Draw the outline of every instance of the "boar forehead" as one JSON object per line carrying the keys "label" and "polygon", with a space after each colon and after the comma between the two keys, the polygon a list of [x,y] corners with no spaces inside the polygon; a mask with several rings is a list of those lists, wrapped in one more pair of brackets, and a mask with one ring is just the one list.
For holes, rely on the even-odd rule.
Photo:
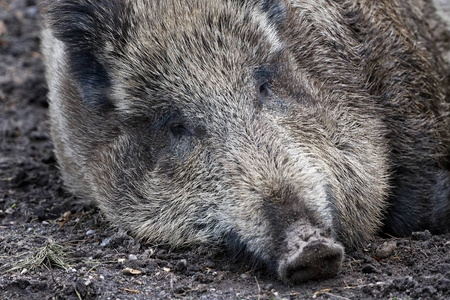
{"label": "boar forehead", "polygon": [[[282,46],[267,15],[260,12],[256,6],[238,5],[228,2],[220,2],[212,5],[206,1],[173,1],[163,4],[157,1],[144,2],[140,2],[132,7],[124,23],[127,30],[122,32],[123,37],[109,40],[105,44],[105,61],[112,73],[115,105],[121,110],[134,115],[147,111],[157,110],[185,104],[191,107],[196,106],[203,109],[210,106],[212,101],[219,106],[232,105],[233,100],[238,101],[237,97],[229,97],[245,89],[249,93],[248,87],[272,73],[277,59],[281,52]],[[147,7],[142,9],[139,5]]]}

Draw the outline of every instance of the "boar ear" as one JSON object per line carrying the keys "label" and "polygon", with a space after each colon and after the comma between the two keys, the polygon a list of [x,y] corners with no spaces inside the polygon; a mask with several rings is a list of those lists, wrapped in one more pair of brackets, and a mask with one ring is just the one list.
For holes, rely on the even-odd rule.
{"label": "boar ear", "polygon": [[117,28],[118,16],[121,9],[120,1],[114,0],[80,0],[76,1],[72,0],[51,0],[42,5],[42,11],[47,23],[51,30],[54,36],[65,44],[65,48],[67,60],[71,73],[75,80],[82,99],[85,104],[92,107],[102,106],[111,106],[112,104],[108,97],[108,90],[111,85],[111,79],[108,73],[107,67],[102,61],[102,57],[107,39],[111,39],[116,33],[112,32],[113,28]]}

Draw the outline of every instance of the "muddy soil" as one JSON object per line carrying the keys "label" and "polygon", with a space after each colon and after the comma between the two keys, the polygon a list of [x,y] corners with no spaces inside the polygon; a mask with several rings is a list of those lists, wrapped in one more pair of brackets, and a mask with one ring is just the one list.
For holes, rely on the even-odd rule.
{"label": "muddy soil", "polygon": [[[145,245],[107,223],[96,208],[77,203],[72,195],[66,192],[59,176],[48,128],[45,78],[39,46],[39,29],[40,19],[35,0],[0,0],[0,299],[172,299],[176,298],[229,299],[450,299],[450,235],[433,235],[426,231],[414,233],[411,238],[378,238],[356,252],[347,253],[341,271],[335,278],[318,282],[311,282],[298,286],[288,286],[279,281],[265,269],[256,267],[251,262],[236,260],[224,253],[216,254],[198,254],[196,249],[174,250],[164,246]],[[450,34],[446,28],[431,20],[436,29],[442,46],[449,49]],[[450,17],[450,0],[436,0],[441,7],[447,9],[445,16]]]}

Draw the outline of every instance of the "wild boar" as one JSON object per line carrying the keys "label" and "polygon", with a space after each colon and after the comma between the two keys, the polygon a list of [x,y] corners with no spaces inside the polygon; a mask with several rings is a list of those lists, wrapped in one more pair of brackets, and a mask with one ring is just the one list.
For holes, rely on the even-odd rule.
{"label": "wild boar", "polygon": [[273,0],[162,0],[158,1],[136,0],[61,0],[46,2],[42,8],[47,26],[43,33],[43,49],[46,61],[52,135],[62,175],[67,185],[79,198],[94,201],[113,224],[150,243],[167,243],[175,246],[194,245],[221,246],[247,253],[274,270],[283,281],[294,283],[333,276],[339,271],[345,248],[359,247],[381,230],[400,236],[425,228],[444,231],[450,228],[449,115],[443,63],[423,13],[424,1],[381,0],[377,1]]}

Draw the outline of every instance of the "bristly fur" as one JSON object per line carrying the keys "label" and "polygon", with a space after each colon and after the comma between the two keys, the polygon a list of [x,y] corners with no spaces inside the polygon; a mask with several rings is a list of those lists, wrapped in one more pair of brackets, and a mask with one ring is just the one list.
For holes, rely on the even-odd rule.
{"label": "bristly fur", "polygon": [[[395,235],[407,235],[416,230],[447,231],[450,227],[450,170],[449,106],[443,63],[422,9],[427,3],[421,0],[339,1],[317,0],[298,1],[276,0],[197,0],[131,1],[57,0],[44,2],[42,9],[47,25],[43,33],[43,48],[46,60],[52,130],[56,153],[66,184],[78,197],[96,202],[112,223],[151,243],[168,243],[175,246],[198,244],[223,245],[243,249],[257,259],[276,269],[285,281],[298,281],[329,276],[337,273],[343,252],[337,241],[347,247],[356,247],[368,241],[381,229]],[[306,263],[300,254],[313,259],[316,252],[329,258],[330,271],[301,273],[294,268]]]}

